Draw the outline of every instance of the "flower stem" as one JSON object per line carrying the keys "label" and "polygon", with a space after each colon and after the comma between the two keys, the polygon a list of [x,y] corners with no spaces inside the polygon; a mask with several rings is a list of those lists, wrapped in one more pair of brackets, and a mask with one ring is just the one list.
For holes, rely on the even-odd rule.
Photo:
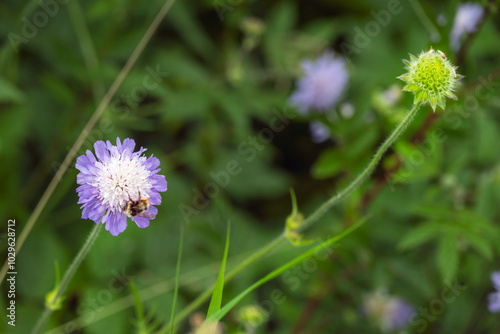
{"label": "flower stem", "polygon": [[[373,171],[383,155],[386,151],[404,131],[411,122],[414,117],[421,106],[421,102],[417,102],[395,129],[379,148],[370,163],[360,175],[340,193],[330,199],[322,205],[312,214],[306,218],[297,230],[301,232],[317,220],[328,210],[360,186]],[[285,233],[284,233],[263,247],[241,263],[226,275],[225,282],[229,281],[233,277],[248,266],[256,261],[287,240]],[[175,326],[197,308],[211,296],[214,285],[206,290],[187,306],[175,317],[174,326]],[[168,324],[158,333],[166,333],[170,324]]]}
{"label": "flower stem", "polygon": [[[225,284],[232,278],[241,271],[267,254],[274,249],[287,240],[284,233],[282,233],[276,238],[268,244],[263,247],[257,251],[252,255],[243,261],[237,266],[229,272],[227,274],[225,277]],[[174,321],[174,326],[175,326],[197,308],[210,297],[212,293],[215,286],[215,282],[214,284],[206,290],[193,301],[177,314]],[[169,328],[170,324],[169,324],[159,331],[159,334],[167,333]]]}
{"label": "flower stem", "polygon": [[413,106],[406,116],[393,131],[380,147],[366,168],[358,176],[358,177],[339,193],[331,198],[320,206],[317,210],[303,220],[302,224],[297,228],[297,232],[302,232],[322,216],[328,210],[349,195],[363,183],[373,171],[386,151],[404,131],[411,122],[421,105],[421,100],[415,104]]}
{"label": "flower stem", "polygon": [[[100,231],[102,224],[96,224],[82,247],[79,252],[76,256],[64,275],[58,287],[55,295],[52,300],[56,302],[61,298],[65,291],[69,282],[85,257],[96,239]],[[44,327],[52,312],[53,312],[53,308],[46,306],[45,310],[33,329],[32,334],[39,333]]]}

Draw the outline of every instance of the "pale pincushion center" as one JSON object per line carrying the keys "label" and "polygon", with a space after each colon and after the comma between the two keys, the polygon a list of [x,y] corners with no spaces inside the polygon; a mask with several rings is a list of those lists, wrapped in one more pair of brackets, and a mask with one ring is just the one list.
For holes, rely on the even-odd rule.
{"label": "pale pincushion center", "polygon": [[105,164],[97,161],[96,165],[99,169],[96,179],[96,184],[94,184],[99,190],[99,199],[101,199],[103,205],[108,207],[113,211],[122,211],[125,205],[130,201],[135,201],[141,198],[149,198],[149,194],[151,187],[148,177],[150,173],[143,164],[143,160],[138,157],[125,157],[120,155],[119,157],[111,156],[109,161]]}

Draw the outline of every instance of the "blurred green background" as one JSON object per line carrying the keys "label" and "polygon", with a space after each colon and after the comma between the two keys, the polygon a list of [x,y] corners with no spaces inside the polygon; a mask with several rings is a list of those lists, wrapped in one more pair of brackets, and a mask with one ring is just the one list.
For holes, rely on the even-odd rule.
{"label": "blurred green background", "polygon": [[[235,333],[243,327],[237,316],[243,306],[265,304],[277,290],[283,295],[254,333],[380,333],[377,323],[363,313],[364,296],[381,288],[408,301],[418,311],[432,306],[450,282],[467,287],[424,323],[409,324],[406,333],[500,333],[500,317],[487,311],[487,294],[493,291],[489,273],[500,268],[499,218],[500,184],[500,86],[500,23],[495,0],[487,3],[489,14],[459,60],[448,44],[458,1],[325,1],[177,0],[77,154],[83,154],[96,141],[130,137],[158,158],[169,185],[157,217],[146,230],[132,223],[116,238],[104,230],[70,284],[62,310],[53,313],[49,329],[58,327],[57,333],[135,333],[135,314],[126,277],[133,280],[153,321],[167,323],[170,315],[180,225],[186,223],[179,207],[192,206],[196,194],[212,181],[210,174],[225,171],[228,161],[237,160],[243,169],[186,224],[178,311],[215,282],[224,247],[227,220],[232,223],[229,269],[282,232],[286,216],[291,212],[290,187],[295,189],[300,210],[307,215],[354,178],[411,105],[412,95],[404,92],[393,105],[383,99],[388,88],[397,91],[404,85],[395,77],[404,73],[402,59],[432,47],[444,51],[465,76],[456,101],[448,101],[446,112],[423,107],[404,136],[400,139],[368,182],[306,233],[309,238],[336,234],[369,213],[368,223],[337,245],[331,255],[310,268],[278,278],[254,292],[224,319],[224,332]],[[0,5],[0,147],[2,254],[6,252],[7,219],[16,219],[17,237],[67,153],[163,4],[156,0],[146,2],[133,0],[48,2],[3,0]],[[28,333],[43,310],[44,295],[55,286],[55,261],[64,272],[94,224],[80,218],[74,160],[47,204],[16,259],[16,328],[0,321],[0,332]],[[346,58],[350,81],[341,101],[325,114],[298,115],[287,101],[301,72],[301,59],[314,59],[330,48]],[[284,245],[240,274],[225,286],[223,303],[278,266],[307,249]],[[268,127],[276,112],[289,114],[288,124],[250,158],[240,148]],[[369,35],[366,43],[351,50],[371,21],[376,23],[374,13],[395,5],[401,8],[379,32]],[[330,127],[331,138],[319,145],[311,140],[308,122],[319,119]],[[182,323],[178,333],[189,333],[199,314]],[[2,281],[0,307],[5,310],[8,301],[6,284]],[[159,73],[155,82],[145,78],[154,71]],[[85,325],[79,330],[74,318]],[[206,313],[207,303],[197,311]]]}

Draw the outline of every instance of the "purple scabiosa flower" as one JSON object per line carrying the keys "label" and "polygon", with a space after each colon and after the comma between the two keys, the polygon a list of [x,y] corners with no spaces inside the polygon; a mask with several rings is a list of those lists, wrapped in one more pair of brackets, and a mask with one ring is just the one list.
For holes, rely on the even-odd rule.
{"label": "purple scabiosa flower", "polygon": [[314,143],[321,143],[327,140],[330,136],[330,129],[320,121],[312,121],[310,124],[310,128],[311,138]]}
{"label": "purple scabiosa flower", "polygon": [[408,303],[404,300],[398,297],[389,296],[385,290],[381,290],[368,294],[364,299],[363,304],[363,308],[366,315],[375,321],[383,332],[391,332],[403,329],[408,325],[409,319],[410,317],[415,311],[412,305]]}
{"label": "purple scabiosa flower", "polygon": [[304,76],[298,80],[296,89],[290,98],[290,103],[298,108],[300,112],[304,114],[311,110],[323,111],[332,107],[338,102],[346,86],[349,76],[346,67],[346,63],[344,59],[340,57],[335,57],[334,52],[328,50],[314,62],[310,60],[304,60],[301,64],[304,72]]}
{"label": "purple scabiosa flower", "polygon": [[125,138],[122,144],[117,137],[116,146],[109,142],[97,141],[94,145],[96,157],[89,149],[85,154],[77,158],[76,167],[80,172],[77,176],[77,183],[81,186],[76,189],[79,196],[78,204],[82,204],[82,219],[92,219],[97,225],[101,222],[106,224],[105,229],[115,236],[123,232],[127,226],[128,216],[141,228],[149,227],[150,220],[155,218],[158,211],[155,205],[161,204],[161,197],[159,193],[167,190],[167,182],[164,175],[158,175],[160,161],[151,155],[148,159],[143,153],[147,150],[141,147],[138,151],[134,153],[135,143],[133,139]]}
{"label": "purple scabiosa flower", "polygon": [[452,29],[450,33],[450,47],[455,51],[459,49],[461,44],[460,40],[462,36],[466,33],[476,32],[477,26],[483,14],[484,10],[480,3],[462,3],[459,7],[455,16],[454,24]]}
{"label": "purple scabiosa flower", "polygon": [[389,330],[397,330],[405,328],[408,325],[410,316],[416,311],[413,306],[402,299],[397,297],[392,297],[389,301],[386,307],[387,308],[385,316],[383,320],[383,328],[387,328]]}
{"label": "purple scabiosa flower", "polygon": [[500,312],[500,271],[496,271],[496,272],[491,273],[491,278],[493,285],[497,291],[493,292],[488,295],[488,307],[489,311],[493,313],[497,313]]}

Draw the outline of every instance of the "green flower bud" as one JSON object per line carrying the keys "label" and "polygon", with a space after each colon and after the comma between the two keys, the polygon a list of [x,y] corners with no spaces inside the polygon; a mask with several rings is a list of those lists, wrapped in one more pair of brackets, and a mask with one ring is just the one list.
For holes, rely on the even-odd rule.
{"label": "green flower bud", "polygon": [[240,309],[238,316],[240,322],[244,324],[245,326],[249,326],[254,328],[260,326],[263,322],[267,320],[267,316],[266,311],[257,305],[247,305]]}
{"label": "green flower bud", "polygon": [[403,90],[411,92],[415,95],[414,103],[420,102],[429,102],[433,110],[438,106],[445,110],[446,98],[458,99],[453,93],[460,84],[459,79],[464,77],[456,73],[457,67],[452,65],[443,52],[433,50],[432,46],[428,52],[422,52],[418,58],[410,54],[410,61],[402,60],[406,65],[408,72],[398,77],[407,83]]}

